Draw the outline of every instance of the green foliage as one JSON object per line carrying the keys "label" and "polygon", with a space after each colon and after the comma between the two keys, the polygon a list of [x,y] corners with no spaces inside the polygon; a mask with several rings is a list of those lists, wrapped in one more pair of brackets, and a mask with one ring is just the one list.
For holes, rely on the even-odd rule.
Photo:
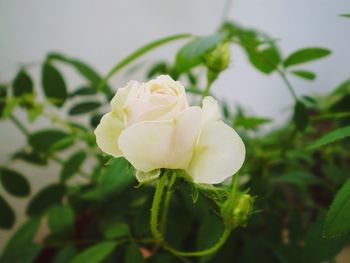
{"label": "green foliage", "polygon": [[63,182],[64,182],[70,178],[79,171],[80,168],[87,156],[85,151],[78,151],[70,156],[64,164],[63,164],[60,176],[60,180]]}
{"label": "green foliage", "polygon": [[323,136],[318,140],[309,146],[309,149],[315,149],[327,144],[332,143],[339,140],[343,139],[349,136],[350,136],[350,126],[346,126],[348,127],[343,127],[335,130]]}
{"label": "green foliage", "polygon": [[126,253],[124,261],[126,263],[140,263],[145,262],[142,255],[140,251],[140,249],[138,245],[134,243],[131,243],[128,247],[126,251]]}
{"label": "green foliage", "polygon": [[299,101],[296,102],[294,109],[294,113],[293,120],[295,125],[298,130],[303,131],[305,130],[309,122],[309,115],[308,110],[306,106],[303,102],[299,100]]}
{"label": "green foliage", "polygon": [[92,101],[88,102],[83,102],[75,105],[70,109],[68,113],[71,115],[78,115],[87,113],[95,110],[101,106],[101,103],[96,101]]}
{"label": "green foliage", "polygon": [[30,94],[33,93],[33,82],[30,76],[23,70],[21,70],[17,75],[14,80],[13,83],[13,95],[17,97],[20,97],[26,94]]}
{"label": "green foliage", "polygon": [[327,49],[323,48],[313,47],[315,48],[306,48],[298,50],[289,55],[284,61],[284,65],[285,67],[289,67],[295,65],[301,64],[319,59],[320,59],[327,56],[331,54],[331,51]]}
{"label": "green foliage", "polygon": [[117,242],[111,241],[105,241],[93,246],[88,248],[76,256],[75,256],[71,262],[72,263],[98,263],[105,259],[108,255],[112,253],[112,252],[118,244]]}
{"label": "green foliage", "polygon": [[24,197],[29,195],[30,191],[30,186],[25,176],[16,171],[2,167],[0,167],[0,178],[2,185],[9,194],[20,197]]}
{"label": "green foliage", "polygon": [[0,222],[0,227],[6,229],[10,229],[13,225],[15,220],[15,216],[14,212],[11,207],[4,198],[0,195],[0,209],[1,213]]}
{"label": "green foliage", "polygon": [[350,180],[348,180],[342,187],[338,192],[327,214],[325,222],[324,230],[325,236],[330,237],[334,237],[349,231],[350,229]]}
{"label": "green foliage", "polygon": [[62,235],[66,234],[73,230],[74,218],[74,212],[69,206],[65,205],[56,205],[58,206],[53,206],[50,210],[48,214],[48,225],[50,229],[53,234]]}
{"label": "green foliage", "polygon": [[[34,149],[38,152],[42,152],[45,153],[49,152],[55,144],[68,137],[70,135],[69,134],[61,130],[51,129],[45,129],[47,130],[43,130],[30,134],[30,135],[28,139],[29,143],[33,149]],[[67,144],[59,145],[61,146],[55,149],[57,150],[61,150],[68,147],[72,143],[68,142],[68,146]]]}
{"label": "green foliage", "polygon": [[303,79],[310,80],[315,80],[316,78],[316,74],[314,72],[303,70],[295,70],[291,72],[293,73],[293,74],[298,77]]}

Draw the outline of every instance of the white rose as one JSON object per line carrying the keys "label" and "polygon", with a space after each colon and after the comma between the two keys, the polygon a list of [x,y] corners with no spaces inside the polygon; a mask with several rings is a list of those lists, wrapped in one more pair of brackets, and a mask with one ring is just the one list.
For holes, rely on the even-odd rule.
{"label": "white rose", "polygon": [[203,107],[189,106],[187,101],[184,87],[180,82],[172,80],[169,76],[160,76],[155,79],[145,83],[131,82],[125,87],[119,89],[111,102],[112,111],[104,115],[95,131],[97,143],[101,150],[116,157],[124,156],[137,170],[143,173],[148,173],[160,168],[183,169],[193,178],[194,182],[212,184],[219,183],[236,173],[243,163],[245,155],[245,148],[241,139],[233,129],[221,121],[217,101],[211,97],[206,97],[203,102]]}

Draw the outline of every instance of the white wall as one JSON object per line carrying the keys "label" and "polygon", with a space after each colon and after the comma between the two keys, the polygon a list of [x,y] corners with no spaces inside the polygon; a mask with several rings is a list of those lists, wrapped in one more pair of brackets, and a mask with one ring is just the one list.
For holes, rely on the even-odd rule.
{"label": "white wall", "polygon": [[[157,38],[177,33],[188,32],[196,34],[209,34],[216,29],[222,18],[224,0],[176,0],[171,1],[157,0],[129,0],[125,1],[109,0],[0,0],[0,81],[10,81],[21,63],[40,62],[48,51],[58,51],[85,60],[95,66],[101,73],[105,73],[120,59],[142,45]],[[234,0],[228,16],[245,25],[260,29],[277,38],[285,54],[299,48],[306,46],[324,46],[333,50],[333,56],[304,67],[318,72],[318,79],[313,83],[292,79],[298,94],[326,93],[342,80],[350,76],[350,19],[342,18],[338,14],[350,12],[350,1],[344,0]],[[218,97],[224,98],[232,103],[240,103],[258,115],[273,117],[280,121],[284,118],[282,112],[291,102],[291,96],[277,75],[266,77],[250,67],[243,53],[234,47],[232,58],[232,65],[214,85],[213,90]],[[0,151],[0,163],[5,162],[7,154],[24,144],[24,140],[11,124],[1,122]],[[172,59],[176,45],[171,45],[146,56],[147,60],[155,60],[163,58]],[[36,169],[37,176],[35,180],[34,190],[52,178],[47,172]],[[126,79],[116,77],[112,80],[116,87],[123,85]],[[16,203],[18,213],[23,212],[24,200]],[[0,232],[0,248],[5,239],[4,233]],[[30,72],[37,75],[39,67],[33,67]],[[72,80],[72,88],[76,82]]]}

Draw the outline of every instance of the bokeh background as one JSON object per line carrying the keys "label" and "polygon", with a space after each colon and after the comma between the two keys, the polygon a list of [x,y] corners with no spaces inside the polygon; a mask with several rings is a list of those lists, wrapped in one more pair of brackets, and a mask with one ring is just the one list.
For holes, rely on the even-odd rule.
{"label": "bokeh background", "polygon": [[[332,56],[313,64],[311,63],[304,68],[317,72],[317,81],[309,82],[297,79],[291,79],[298,94],[325,94],[350,75],[349,63],[350,59],[350,20],[338,16],[343,13],[350,13],[350,1],[344,0],[233,0],[230,5],[225,7],[225,0],[176,0],[171,1],[157,0],[130,0],[126,1],[108,0],[63,0],[59,1],[41,0],[0,0],[0,80],[6,82],[11,80],[21,65],[31,64],[29,72],[39,76],[40,63],[49,51],[57,51],[86,61],[104,75],[117,62],[132,51],[150,41],[164,36],[186,32],[198,35],[204,35],[212,33],[222,21],[225,16],[247,26],[260,29],[278,40],[284,54],[306,46],[322,46],[333,50]],[[275,119],[272,125],[278,125],[289,117],[286,113],[286,105],[291,105],[292,99],[280,79],[276,75],[265,76],[249,66],[244,53],[237,48],[233,48],[231,65],[214,84],[212,91],[217,97],[223,98],[232,105],[240,104],[256,115]],[[162,59],[173,60],[177,44],[171,44],[153,52],[139,60],[134,67],[129,67],[123,77],[115,76],[111,82],[115,88],[122,86],[129,78],[142,80],[145,76],[141,66]],[[8,154],[24,144],[24,139],[9,122],[1,122],[0,151],[0,163],[5,163]],[[17,168],[30,170],[33,193],[57,175],[56,167],[52,165],[51,170],[21,166]],[[26,201],[12,198],[4,194],[15,206],[18,217],[16,227],[23,221],[23,213]],[[67,72],[67,81],[70,89],[74,89],[80,82],[72,72]],[[0,249],[7,238],[10,232],[0,231]],[[38,126],[47,124],[39,122]],[[35,79],[38,86],[40,80]]]}

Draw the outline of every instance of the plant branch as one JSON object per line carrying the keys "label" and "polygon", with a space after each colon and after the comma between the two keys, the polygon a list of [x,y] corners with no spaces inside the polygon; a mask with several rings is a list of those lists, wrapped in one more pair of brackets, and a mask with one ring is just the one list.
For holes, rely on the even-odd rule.
{"label": "plant branch", "polygon": [[297,96],[295,91],[293,87],[283,71],[284,70],[282,70],[278,68],[277,67],[277,71],[283,81],[286,85],[291,94],[295,101],[297,101]]}
{"label": "plant branch", "polygon": [[168,183],[167,190],[164,203],[163,210],[161,217],[161,219],[160,230],[163,236],[165,236],[165,233],[166,221],[169,209],[170,203],[171,198],[173,193],[173,186],[176,180],[176,176],[175,172],[172,172]]}
{"label": "plant branch", "polygon": [[12,116],[11,114],[10,119],[17,128],[27,137],[28,137],[30,133],[29,132],[27,128],[13,115]]}

